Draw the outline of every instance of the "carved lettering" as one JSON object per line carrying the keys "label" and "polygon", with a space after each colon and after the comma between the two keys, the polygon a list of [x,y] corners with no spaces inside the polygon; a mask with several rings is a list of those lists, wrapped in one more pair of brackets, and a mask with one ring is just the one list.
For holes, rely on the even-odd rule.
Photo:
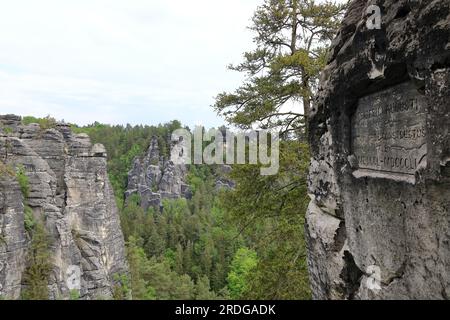
{"label": "carved lettering", "polygon": [[352,151],[358,162],[358,169],[363,169],[389,173],[414,175],[419,167],[426,164],[427,149],[426,144],[426,102],[411,82],[407,82],[387,89],[383,91],[364,97],[359,100],[357,108],[352,118]]}

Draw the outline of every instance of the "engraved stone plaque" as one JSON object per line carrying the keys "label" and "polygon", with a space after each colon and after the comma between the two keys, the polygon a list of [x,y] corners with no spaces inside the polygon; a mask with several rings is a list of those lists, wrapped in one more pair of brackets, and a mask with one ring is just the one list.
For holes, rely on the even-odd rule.
{"label": "engraved stone plaque", "polygon": [[385,176],[412,178],[419,167],[426,165],[427,146],[426,141],[426,103],[423,97],[411,82],[407,82],[361,98],[358,103],[357,109],[352,118],[352,153],[356,157],[358,170],[353,174],[357,177],[364,176]]}

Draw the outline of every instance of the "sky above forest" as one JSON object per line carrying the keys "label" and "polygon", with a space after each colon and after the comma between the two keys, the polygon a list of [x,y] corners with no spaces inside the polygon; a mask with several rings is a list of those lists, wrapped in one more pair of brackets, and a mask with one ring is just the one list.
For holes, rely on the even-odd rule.
{"label": "sky above forest", "polygon": [[241,62],[243,52],[252,49],[252,35],[248,28],[253,11],[262,0],[131,0],[127,1],[105,0],[83,0],[71,1],[47,0],[33,1],[15,0],[3,2],[0,11],[0,114],[10,113],[42,117],[49,115],[61,120],[82,125],[96,121],[113,124],[157,124],[176,119],[190,126],[201,124],[208,127],[221,125],[224,121],[217,116],[211,107],[218,92],[234,90],[244,78],[241,74],[226,69],[227,64]]}

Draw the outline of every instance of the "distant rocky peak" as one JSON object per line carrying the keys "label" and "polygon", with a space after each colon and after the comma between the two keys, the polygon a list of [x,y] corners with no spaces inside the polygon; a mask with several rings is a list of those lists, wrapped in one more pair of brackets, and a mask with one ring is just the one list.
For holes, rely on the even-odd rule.
{"label": "distant rocky peak", "polygon": [[157,136],[152,136],[151,141],[149,147],[147,151],[147,158],[150,162],[151,164],[155,165],[159,165],[161,159],[160,149],[158,140]]}
{"label": "distant rocky peak", "polygon": [[[128,182],[125,197],[127,202],[131,196],[135,195],[139,196],[141,206],[145,209],[152,207],[161,209],[162,199],[190,198],[190,193],[189,188],[186,182],[186,177],[187,169],[186,165],[176,165],[168,158],[163,155],[159,145],[157,136],[152,136],[150,143],[149,148],[143,157],[136,157],[133,162],[133,166],[128,174]],[[177,148],[177,142],[172,146],[172,150]]]}

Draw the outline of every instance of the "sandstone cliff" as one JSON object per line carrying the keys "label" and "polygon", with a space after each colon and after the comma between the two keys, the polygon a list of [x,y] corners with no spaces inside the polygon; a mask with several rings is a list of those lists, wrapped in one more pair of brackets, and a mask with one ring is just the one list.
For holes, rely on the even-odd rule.
{"label": "sandstone cliff", "polygon": [[14,176],[3,171],[0,180],[0,291],[0,296],[12,299],[20,298],[23,287],[22,275],[25,268],[30,241],[24,227],[24,202],[31,208],[34,216],[42,221],[50,238],[51,261],[52,269],[48,285],[51,300],[68,298],[70,293],[67,282],[72,265],[81,269],[80,298],[85,299],[106,298],[110,297],[118,275],[127,274],[123,237],[120,226],[118,210],[116,206],[112,188],[108,180],[106,164],[106,152],[102,145],[91,145],[89,138],[86,134],[74,134],[66,124],[55,124],[53,128],[43,129],[38,124],[22,125],[20,116],[0,116],[0,157],[4,168],[23,167],[29,180],[29,192],[28,199],[23,199],[21,190]]}
{"label": "sandstone cliff", "polygon": [[[141,206],[145,209],[152,207],[160,209],[162,199],[174,199],[182,197],[190,198],[190,191],[188,186],[185,182],[186,178],[187,169],[186,165],[176,165],[169,159],[162,154],[159,147],[157,138],[155,135],[151,140],[148,150],[143,156],[135,158],[131,169],[128,175],[128,180],[127,189],[125,195],[126,200],[133,195],[139,195]],[[172,152],[176,151],[177,144],[172,144]]]}
{"label": "sandstone cliff", "polygon": [[[450,4],[448,0],[425,0],[421,1],[389,0],[377,1],[353,0],[338,35],[333,43],[329,62],[323,74],[316,106],[309,123],[312,154],[309,187],[312,200],[307,214],[308,260],[313,293],[316,299],[448,299],[450,295],[450,142],[449,134],[450,68]],[[381,12],[381,29],[367,27],[367,18],[376,11],[366,9],[371,5],[378,5]]]}

